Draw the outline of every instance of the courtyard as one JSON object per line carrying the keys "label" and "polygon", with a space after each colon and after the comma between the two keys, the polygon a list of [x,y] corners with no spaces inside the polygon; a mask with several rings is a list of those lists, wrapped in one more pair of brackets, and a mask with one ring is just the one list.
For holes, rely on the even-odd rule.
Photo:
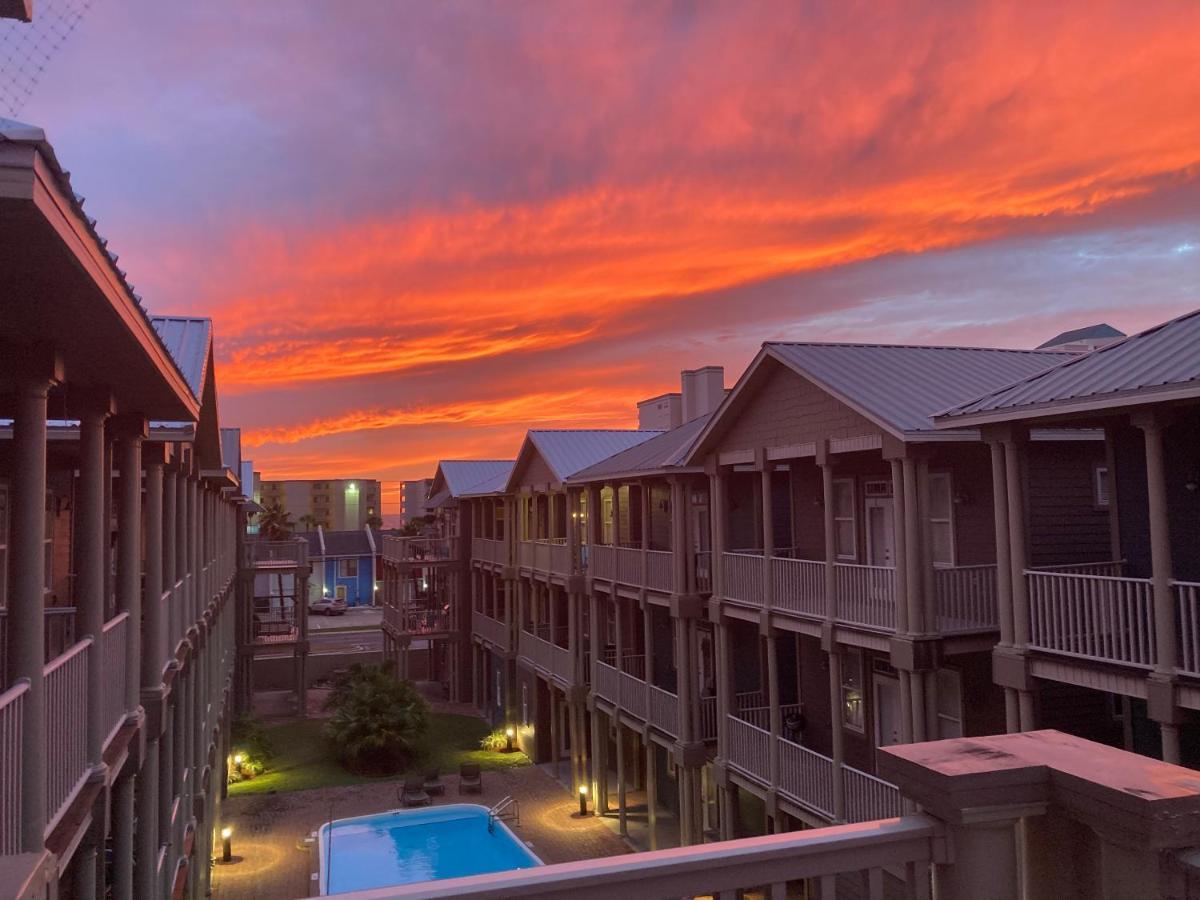
{"label": "courtyard", "polygon": [[[233,864],[214,866],[212,895],[221,900],[280,900],[316,894],[316,850],[312,835],[329,820],[367,815],[399,808],[400,777],[366,778],[346,771],[333,760],[321,732],[321,718],[292,719],[264,717],[263,724],[277,750],[269,771],[255,779],[231,786],[222,819],[233,831]],[[531,765],[523,754],[492,753],[478,748],[479,739],[490,728],[464,706],[434,702],[427,747],[419,766],[441,770],[446,793],[433,798],[434,806],[468,801],[490,807],[511,795],[517,802],[518,819],[508,821],[509,827],[546,864],[612,856],[630,852],[632,847],[616,834],[610,821],[592,816],[579,818],[577,800],[544,768]],[[461,762],[478,762],[483,770],[483,794],[459,795],[457,770]]]}

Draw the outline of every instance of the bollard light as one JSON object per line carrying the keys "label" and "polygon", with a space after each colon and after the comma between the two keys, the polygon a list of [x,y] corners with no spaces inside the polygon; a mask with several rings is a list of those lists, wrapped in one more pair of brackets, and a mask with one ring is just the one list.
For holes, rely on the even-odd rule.
{"label": "bollard light", "polygon": [[586,784],[581,784],[578,789],[579,809],[579,814],[582,818],[588,815],[587,804],[587,800],[588,788]]}
{"label": "bollard light", "polygon": [[221,829],[222,847],[222,863],[228,863],[232,862],[232,844],[231,840],[232,834],[232,828],[228,826]]}
{"label": "bollard light", "polygon": [[506,752],[509,753],[513,752],[513,745],[515,734],[515,729],[511,726],[506,729]]}

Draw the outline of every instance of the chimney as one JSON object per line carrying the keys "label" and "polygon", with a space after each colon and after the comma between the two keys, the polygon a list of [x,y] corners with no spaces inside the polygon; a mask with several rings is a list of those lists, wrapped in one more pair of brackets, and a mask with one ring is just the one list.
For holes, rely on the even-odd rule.
{"label": "chimney", "polygon": [[675,428],[682,424],[682,401],[680,393],[669,393],[641,401],[637,404],[638,410],[638,430],[648,430],[663,431]]}
{"label": "chimney", "polygon": [[685,370],[681,373],[682,395],[682,422],[689,422],[715,411],[725,397],[723,366],[708,366],[694,370]]}

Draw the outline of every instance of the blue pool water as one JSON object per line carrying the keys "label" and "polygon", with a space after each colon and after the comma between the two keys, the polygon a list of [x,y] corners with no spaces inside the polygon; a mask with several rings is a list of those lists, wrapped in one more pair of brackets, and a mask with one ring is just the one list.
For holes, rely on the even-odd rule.
{"label": "blue pool water", "polygon": [[497,821],[492,832],[488,831],[488,809],[479,805],[455,804],[438,807],[399,811],[334,821],[321,827],[319,837],[321,894],[329,894],[533,867],[543,864],[503,823]]}

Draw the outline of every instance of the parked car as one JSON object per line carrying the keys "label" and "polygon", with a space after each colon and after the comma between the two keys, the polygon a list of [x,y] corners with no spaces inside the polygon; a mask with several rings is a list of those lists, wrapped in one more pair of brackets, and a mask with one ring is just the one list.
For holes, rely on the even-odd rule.
{"label": "parked car", "polygon": [[327,616],[342,615],[347,611],[347,604],[346,600],[339,598],[326,596],[309,602],[309,612],[312,614],[322,614]]}

